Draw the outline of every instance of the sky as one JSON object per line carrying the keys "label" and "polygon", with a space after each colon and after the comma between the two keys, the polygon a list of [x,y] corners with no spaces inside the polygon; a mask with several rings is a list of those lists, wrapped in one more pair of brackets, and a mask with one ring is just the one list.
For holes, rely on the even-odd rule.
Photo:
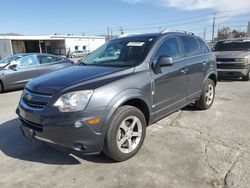
{"label": "sky", "polygon": [[164,28],[173,29],[183,29],[192,31],[203,37],[205,31],[205,37],[208,41],[211,37],[213,15],[215,12],[215,30],[224,26],[229,26],[234,29],[246,31],[247,23],[250,19],[250,0],[156,0],[93,0],[89,1],[77,0],[71,1],[67,0],[41,0],[37,1],[31,0],[1,0],[0,5],[0,33],[16,33],[26,35],[45,35],[58,33],[59,34],[70,34],[79,35],[84,33],[86,35],[96,35],[107,34],[107,27],[109,27],[113,34],[119,34],[122,30],[126,33],[135,33],[158,32]]}

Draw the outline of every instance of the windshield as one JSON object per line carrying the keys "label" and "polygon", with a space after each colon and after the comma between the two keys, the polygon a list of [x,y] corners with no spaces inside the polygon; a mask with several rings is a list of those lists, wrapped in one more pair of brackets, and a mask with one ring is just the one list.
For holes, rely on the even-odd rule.
{"label": "windshield", "polygon": [[153,43],[155,39],[155,37],[134,37],[132,38],[122,38],[111,41],[105,44],[99,48],[87,57],[87,58],[83,60],[82,64],[87,65],[109,66],[122,67],[129,67],[137,65],[143,62],[152,46]]}
{"label": "windshield", "polygon": [[214,48],[214,51],[250,51],[250,41],[246,41],[242,40],[243,41],[222,41],[217,43]]}
{"label": "windshield", "polygon": [[22,57],[20,56],[10,56],[2,60],[0,60],[0,66],[3,66],[8,64],[12,62],[13,61],[15,61],[19,59],[20,58]]}

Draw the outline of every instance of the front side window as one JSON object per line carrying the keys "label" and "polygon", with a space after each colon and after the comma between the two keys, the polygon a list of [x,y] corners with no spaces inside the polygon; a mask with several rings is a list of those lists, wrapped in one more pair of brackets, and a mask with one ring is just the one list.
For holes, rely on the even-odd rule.
{"label": "front side window", "polygon": [[32,67],[37,66],[37,62],[35,56],[33,55],[29,56],[28,56],[21,58],[17,61],[15,62],[17,62],[17,66],[20,68],[28,68]]}
{"label": "front side window", "polygon": [[143,62],[152,46],[155,40],[155,37],[132,37],[130,38],[120,38],[109,42],[100,47],[86,58],[83,63],[85,65],[91,65],[106,66],[129,67],[137,65]]}
{"label": "front side window", "polygon": [[184,48],[184,52],[186,57],[189,56],[191,56],[196,55],[200,53],[200,49],[198,44],[195,38],[190,36],[181,36],[180,38],[182,42]]}
{"label": "front side window", "polygon": [[170,38],[168,39],[167,39],[161,44],[156,53],[154,57],[154,60],[156,60],[161,56],[167,56],[172,57],[173,60],[177,60],[181,58],[182,57],[181,55],[181,51],[179,45],[179,44],[176,38]]}

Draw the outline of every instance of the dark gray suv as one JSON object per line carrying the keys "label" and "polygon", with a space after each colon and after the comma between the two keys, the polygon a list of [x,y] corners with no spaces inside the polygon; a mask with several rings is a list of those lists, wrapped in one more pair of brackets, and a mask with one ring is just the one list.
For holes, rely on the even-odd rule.
{"label": "dark gray suv", "polygon": [[202,110],[210,108],[214,100],[217,77],[215,58],[206,44],[202,39],[194,35],[183,32],[163,32],[154,34],[133,35],[116,39],[107,43],[88,56],[80,65],[60,70],[35,79],[27,84],[23,93],[16,111],[22,123],[21,130],[24,136],[32,140],[39,140],[75,152],[96,154],[102,151],[111,158],[117,161],[123,161],[135,155],[142,145],[146,134],[146,127],[171,113],[192,103]]}

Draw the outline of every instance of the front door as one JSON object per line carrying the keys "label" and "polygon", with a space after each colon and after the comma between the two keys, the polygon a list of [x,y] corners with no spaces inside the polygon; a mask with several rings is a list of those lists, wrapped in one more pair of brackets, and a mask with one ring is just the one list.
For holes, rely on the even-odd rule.
{"label": "front door", "polygon": [[156,119],[159,119],[181,106],[185,105],[187,101],[187,86],[188,82],[187,75],[187,69],[185,64],[182,60],[182,52],[178,40],[174,37],[168,37],[160,44],[154,56],[154,64],[159,57],[163,55],[172,57],[174,64],[168,67],[161,67],[161,73],[155,74],[153,76],[153,86],[154,90],[153,97],[153,107]]}
{"label": "front door", "polygon": [[14,69],[10,69],[5,79],[7,84],[7,86],[6,88],[10,89],[21,88],[25,86],[25,84],[33,78],[38,76],[38,63],[35,55],[30,55],[19,59],[19,60],[16,61],[16,66]]}

